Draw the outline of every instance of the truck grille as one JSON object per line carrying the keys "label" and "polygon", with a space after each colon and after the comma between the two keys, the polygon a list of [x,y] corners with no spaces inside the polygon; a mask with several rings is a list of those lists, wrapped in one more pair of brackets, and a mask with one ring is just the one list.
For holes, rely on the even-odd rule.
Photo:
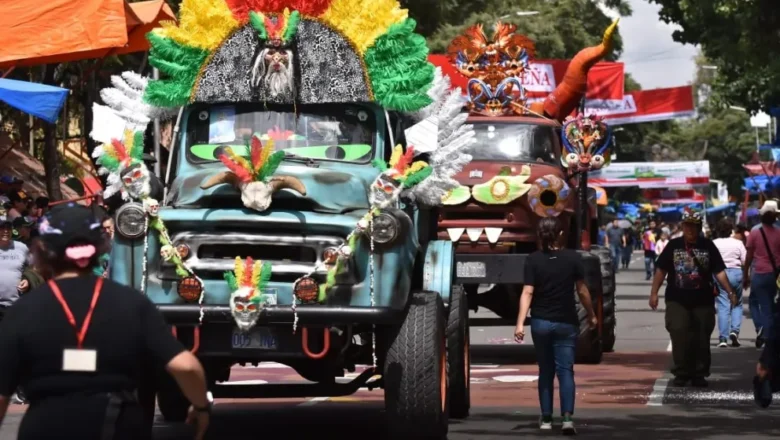
{"label": "truck grille", "polygon": [[[216,232],[207,233],[181,232],[173,234],[171,238],[174,245],[185,244],[190,248],[190,255],[186,262],[202,279],[221,279],[223,272],[233,270],[236,256],[243,258],[249,257],[273,264],[273,279],[277,281],[290,281],[309,273],[321,263],[323,254],[327,248],[340,246],[346,239],[335,236],[303,236],[299,234],[232,232]],[[161,279],[176,278],[173,268],[169,263],[161,263]],[[325,273],[325,268],[321,267],[319,271]]]}

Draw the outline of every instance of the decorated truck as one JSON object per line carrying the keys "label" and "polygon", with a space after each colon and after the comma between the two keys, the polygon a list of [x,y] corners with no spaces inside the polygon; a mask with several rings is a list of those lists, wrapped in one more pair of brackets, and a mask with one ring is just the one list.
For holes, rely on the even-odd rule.
{"label": "decorated truck", "polygon": [[[150,61],[164,76],[154,81],[129,72],[112,79],[113,87],[100,92],[105,105],[96,105],[94,139],[103,145],[94,152],[103,173],[108,174],[107,196],[120,192],[127,201],[116,213],[116,232],[109,272],[112,279],[137,288],[157,305],[174,333],[203,363],[213,397],[253,398],[349,395],[364,387],[384,389],[388,427],[396,436],[445,438],[449,417],[466,418],[470,408],[467,310],[463,289],[455,284],[453,242],[437,239],[437,207],[447,192],[459,186],[454,177],[472,158],[464,152],[475,140],[462,109],[462,91],[450,89],[449,79],[428,62],[425,38],[414,33],[415,23],[395,0],[248,1],[234,0],[183,0],[179,22],[150,32]],[[175,118],[175,135],[165,178],[166,195],[162,201],[150,198],[150,173],[141,160],[144,128],[154,118]],[[268,362],[288,364],[310,384],[226,385],[233,366]],[[182,421],[189,405],[169,378],[156,389],[159,408],[167,420]]]}
{"label": "decorated truck", "polygon": [[596,116],[580,114],[572,116],[584,97],[588,70],[608,53],[617,22],[606,30],[600,45],[582,50],[572,59],[561,84],[544,100],[529,102],[521,81],[535,52],[534,42],[516,32],[516,26],[498,22],[490,39],[480,25],[473,26],[452,41],[447,51],[448,58],[460,74],[468,78],[467,99],[468,122],[474,126],[477,141],[467,150],[474,160],[455,177],[461,184],[448,193],[443,202],[445,207],[440,213],[438,239],[451,241],[456,247],[456,282],[464,285],[470,308],[486,307],[504,320],[516,321],[524,278],[523,266],[526,256],[537,249],[536,225],[541,218],[557,215],[564,223],[567,243],[570,248],[581,249],[586,271],[586,279],[599,319],[599,326],[595,331],[589,330],[585,310],[580,310],[581,326],[578,354],[580,361],[600,362],[602,351],[613,349],[615,335],[614,294],[614,274],[609,264],[610,254],[602,249],[589,249],[590,234],[595,234],[598,226],[595,200],[588,198],[587,173],[605,165],[609,159],[610,133],[605,122]]}

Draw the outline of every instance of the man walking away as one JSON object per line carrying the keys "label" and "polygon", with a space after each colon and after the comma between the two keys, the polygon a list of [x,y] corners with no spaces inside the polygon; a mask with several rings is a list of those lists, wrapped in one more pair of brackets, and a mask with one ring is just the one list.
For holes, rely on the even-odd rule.
{"label": "man walking away", "polygon": [[622,256],[622,249],[625,245],[625,240],[622,228],[619,227],[619,223],[616,218],[606,232],[606,245],[611,251],[613,267],[615,273],[617,273],[619,269]]}
{"label": "man walking away", "polygon": [[645,231],[642,238],[642,244],[644,252],[644,258],[646,274],[646,280],[650,280],[652,277],[656,255],[655,250],[656,237],[655,234],[656,225],[655,221],[650,221],[649,226]]}
{"label": "man walking away", "polygon": [[680,387],[684,386],[690,381],[694,387],[705,387],[709,385],[706,379],[710,373],[711,354],[710,349],[710,336],[715,326],[715,321],[713,275],[728,294],[732,305],[736,305],[736,297],[728,281],[725,271],[725,265],[718,250],[711,240],[701,237],[702,220],[700,213],[686,210],[683,215],[683,237],[670,240],[658,259],[650,296],[649,305],[655,311],[658,306],[658,292],[664,279],[667,275],[665,326],[670,335],[672,345],[673,365],[671,372],[675,377],[672,384]]}
{"label": "man walking away", "polygon": [[[771,334],[775,306],[774,299],[777,292],[776,280],[778,273],[778,263],[780,259],[780,229],[774,224],[777,220],[778,202],[771,200],[767,200],[759,211],[761,226],[753,231],[747,239],[747,254],[743,271],[743,285],[745,289],[751,288],[749,299],[749,309],[757,332],[756,347],[760,349],[765,342],[765,336]],[[753,269],[750,277],[751,264]]]}

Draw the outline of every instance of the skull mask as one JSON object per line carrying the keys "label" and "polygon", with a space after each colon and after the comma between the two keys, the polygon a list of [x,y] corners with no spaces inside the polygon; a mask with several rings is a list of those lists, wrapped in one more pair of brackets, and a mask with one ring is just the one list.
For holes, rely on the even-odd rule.
{"label": "skull mask", "polygon": [[175,249],[170,245],[165,245],[160,249],[161,256],[165,261],[169,261],[174,258],[175,253]]}
{"label": "skull mask", "polygon": [[120,173],[120,177],[122,180],[123,188],[128,195],[134,199],[143,199],[149,196],[151,192],[149,171],[144,164],[136,163],[124,168]]}
{"label": "skull mask", "polygon": [[143,200],[144,209],[148,215],[153,217],[157,217],[159,213],[159,203],[156,199],[147,198]]}
{"label": "skull mask", "polygon": [[393,179],[391,173],[393,172],[397,173],[397,171],[391,169],[381,174],[380,174],[372,185],[370,190],[369,201],[372,206],[376,206],[382,208],[389,206],[395,200],[397,192],[400,189],[401,183]]}
{"label": "skull mask", "polygon": [[245,332],[251,330],[256,324],[261,308],[261,304],[252,301],[252,296],[256,289],[248,287],[242,287],[231,294],[230,301],[231,312],[233,317],[239,330]]}

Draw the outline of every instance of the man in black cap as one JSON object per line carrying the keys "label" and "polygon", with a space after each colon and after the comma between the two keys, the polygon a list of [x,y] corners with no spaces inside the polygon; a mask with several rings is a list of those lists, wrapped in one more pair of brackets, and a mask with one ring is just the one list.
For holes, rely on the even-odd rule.
{"label": "man in black cap", "polygon": [[665,323],[671,339],[673,360],[672,373],[675,377],[671,383],[675,386],[684,386],[690,381],[694,387],[707,387],[708,383],[706,379],[710,374],[711,355],[710,350],[710,338],[715,325],[715,309],[714,304],[717,293],[713,285],[713,275],[728,294],[733,307],[737,305],[737,298],[729,282],[725,272],[726,267],[720,253],[714,243],[701,235],[702,223],[701,213],[686,209],[682,218],[683,236],[669,241],[658,258],[650,296],[649,305],[655,311],[659,305],[658,292],[665,278],[667,278]]}
{"label": "man in black cap", "polygon": [[33,227],[36,223],[33,218],[26,216],[18,217],[12,222],[14,239],[24,244],[29,247],[30,242],[32,238],[31,236]]}

